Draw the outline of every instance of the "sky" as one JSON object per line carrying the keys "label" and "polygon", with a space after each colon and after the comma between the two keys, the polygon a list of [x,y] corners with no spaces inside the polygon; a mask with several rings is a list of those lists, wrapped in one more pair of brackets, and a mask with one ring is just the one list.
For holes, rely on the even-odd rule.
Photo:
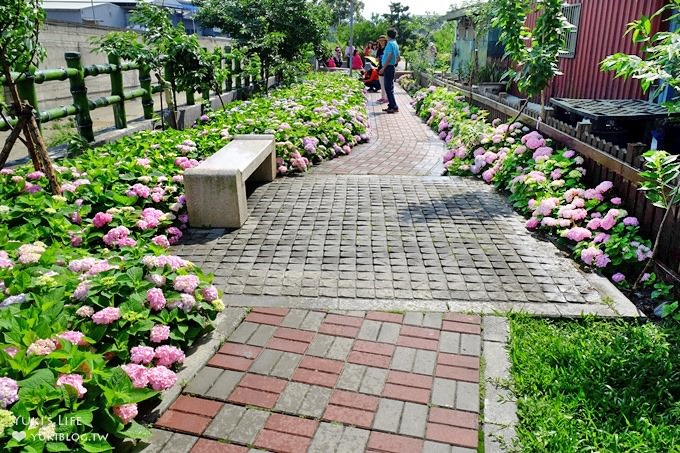
{"label": "sky", "polygon": [[409,13],[413,15],[421,15],[427,12],[433,12],[439,14],[444,14],[449,10],[449,6],[453,3],[457,3],[457,0],[363,0],[365,5],[363,12],[364,17],[370,18],[373,13],[382,14],[389,12],[389,3],[393,1],[397,1],[410,7]]}

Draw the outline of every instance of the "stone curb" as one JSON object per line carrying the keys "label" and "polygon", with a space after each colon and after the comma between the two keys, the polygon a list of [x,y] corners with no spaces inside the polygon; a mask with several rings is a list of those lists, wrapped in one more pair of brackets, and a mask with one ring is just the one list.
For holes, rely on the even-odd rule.
{"label": "stone curb", "polygon": [[516,437],[516,433],[514,427],[517,423],[516,406],[508,390],[497,385],[502,380],[510,378],[510,360],[506,349],[509,333],[509,324],[507,318],[496,316],[484,316],[482,322],[482,334],[483,346],[482,357],[484,365],[484,372],[483,381],[479,383],[484,386],[484,402],[483,417],[484,449],[485,453],[499,453],[507,451]]}
{"label": "stone curb", "polygon": [[247,309],[228,307],[221,313],[216,318],[214,322],[215,329],[209,333],[201,340],[197,342],[187,354],[187,358],[184,362],[184,367],[177,375],[177,381],[175,385],[169,389],[163,392],[161,401],[151,412],[151,418],[155,419],[168,409],[169,406],[178,398],[183,388],[183,383],[187,383],[196,376],[198,372],[202,369],[241,322],[247,313]]}
{"label": "stone curb", "polygon": [[627,318],[635,318],[646,317],[613,283],[603,276],[593,273],[583,273],[588,281],[602,296],[611,298],[613,303],[613,310],[617,312],[620,317]]}
{"label": "stone curb", "polygon": [[600,292],[604,292],[614,300],[614,308],[604,304],[592,304],[511,302],[436,300],[388,299],[362,299],[311,297],[238,295],[224,295],[223,300],[227,306],[236,307],[281,307],[307,309],[336,310],[411,311],[440,312],[466,312],[482,314],[494,314],[520,312],[538,316],[572,318],[587,315],[594,315],[604,317],[612,317],[629,316],[634,307],[613,285],[609,284],[609,288],[605,292],[607,280],[603,278],[604,282],[596,287]]}

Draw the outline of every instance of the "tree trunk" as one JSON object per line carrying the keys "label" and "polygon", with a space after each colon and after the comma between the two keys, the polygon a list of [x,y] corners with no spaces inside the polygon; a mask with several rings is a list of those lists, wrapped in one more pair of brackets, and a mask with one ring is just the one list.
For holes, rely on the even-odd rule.
{"label": "tree trunk", "polygon": [[2,151],[0,153],[0,169],[4,167],[11,151],[16,141],[19,137],[21,133],[26,122],[26,118],[21,117],[16,125],[10,134],[5,141]]}
{"label": "tree trunk", "polygon": [[677,207],[672,205],[667,208],[660,225],[655,240],[652,250],[652,256],[647,262],[642,270],[638,276],[632,288],[636,290],[639,285],[644,274],[648,271],[649,267],[653,264],[657,256],[661,238],[665,229],[666,224],[672,213]]}

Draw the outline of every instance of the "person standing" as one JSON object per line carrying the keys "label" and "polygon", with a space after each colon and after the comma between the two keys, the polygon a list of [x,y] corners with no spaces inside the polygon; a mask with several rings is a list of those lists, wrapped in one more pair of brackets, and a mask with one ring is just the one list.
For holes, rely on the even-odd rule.
{"label": "person standing", "polygon": [[335,47],[335,52],[333,58],[335,65],[335,67],[341,68],[343,64],[342,56],[342,52],[340,47]]}
{"label": "person standing", "polygon": [[360,54],[359,53],[355,48],[353,53],[352,60],[352,69],[355,70],[361,70],[363,67],[363,61]]}
{"label": "person standing", "polygon": [[345,57],[347,64],[347,68],[351,68],[352,64],[353,56],[355,47],[348,44],[345,49]]}
{"label": "person standing", "polygon": [[385,89],[384,78],[382,70],[382,59],[387,41],[386,36],[382,35],[377,39],[377,47],[376,56],[378,63],[379,82],[381,86],[381,98],[377,102],[381,104],[387,102],[387,97]]}
{"label": "person standing", "polygon": [[387,42],[382,59],[382,67],[381,71],[384,76],[384,82],[388,103],[387,109],[382,110],[388,113],[396,113],[399,111],[394,94],[394,82],[396,67],[400,59],[399,48],[397,42],[396,43],[397,32],[393,27],[387,31],[388,42]]}

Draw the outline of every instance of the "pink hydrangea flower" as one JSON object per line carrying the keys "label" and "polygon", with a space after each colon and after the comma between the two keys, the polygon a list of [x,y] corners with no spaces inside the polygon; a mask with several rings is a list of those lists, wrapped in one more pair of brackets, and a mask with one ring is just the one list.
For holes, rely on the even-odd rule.
{"label": "pink hydrangea flower", "polygon": [[136,164],[147,169],[150,165],[151,160],[147,158],[139,158],[136,160]]}
{"label": "pink hydrangea flower", "polygon": [[194,293],[200,282],[197,276],[191,274],[187,275],[181,275],[175,278],[173,285],[174,289],[180,292],[190,294]]}
{"label": "pink hydrangea flower", "polygon": [[111,222],[113,219],[112,215],[104,212],[100,212],[96,213],[93,219],[93,223],[96,228],[101,228]]}
{"label": "pink hydrangea flower", "polygon": [[73,296],[74,299],[81,301],[85,300],[88,294],[89,290],[89,282],[87,281],[81,281],[78,285],[74,291]]}
{"label": "pink hydrangea flower", "polygon": [[68,341],[74,345],[83,346],[88,344],[83,333],[76,331],[67,331],[58,335],[58,337],[67,341]]}
{"label": "pink hydrangea flower", "polygon": [[175,384],[177,379],[175,373],[164,366],[158,366],[148,370],[147,374],[149,383],[150,383],[153,390],[160,391],[165,390],[171,387]]}
{"label": "pink hydrangea flower", "polygon": [[639,226],[639,222],[637,218],[636,217],[628,216],[630,217],[625,217],[623,220],[623,224],[627,226]]}
{"label": "pink hydrangea flower", "polygon": [[610,181],[604,181],[602,182],[596,186],[595,190],[600,193],[604,193],[608,191],[613,188],[613,183]]}
{"label": "pink hydrangea flower", "polygon": [[130,378],[134,387],[137,388],[143,388],[147,386],[149,382],[149,378],[148,373],[149,369],[142,365],[136,364],[127,364],[120,366],[123,370]]}
{"label": "pink hydrangea flower", "polygon": [[595,258],[595,265],[599,268],[603,268],[607,266],[611,261],[608,255],[604,254],[601,254]]}
{"label": "pink hydrangea flower", "polygon": [[218,289],[211,285],[211,286],[207,287],[202,290],[202,295],[205,301],[211,302],[219,297]]}
{"label": "pink hydrangea flower", "polygon": [[57,379],[56,386],[64,386],[66,385],[72,387],[76,391],[78,398],[83,398],[87,390],[83,385],[83,376],[76,374],[65,374],[67,375],[62,375]]}
{"label": "pink hydrangea flower", "polygon": [[625,275],[621,273],[616,273],[612,275],[611,279],[616,283],[620,283],[625,280]]}
{"label": "pink hydrangea flower", "polygon": [[15,357],[18,352],[19,351],[17,347],[13,346],[9,346],[5,348],[4,351],[6,353],[11,357]]}
{"label": "pink hydrangea flower", "polygon": [[90,306],[82,306],[75,311],[76,315],[80,317],[91,317],[94,313],[94,309]]}
{"label": "pink hydrangea flower", "polygon": [[607,231],[614,227],[616,223],[616,217],[609,212],[605,215],[600,224],[600,228],[601,228]]}
{"label": "pink hydrangea flower", "polygon": [[169,367],[176,363],[181,363],[185,360],[185,355],[183,351],[175,346],[164,345],[156,348],[155,351],[156,364],[162,366]]}
{"label": "pink hydrangea flower", "polygon": [[540,224],[540,223],[539,219],[533,217],[526,221],[525,226],[528,229],[532,230],[537,228]]}
{"label": "pink hydrangea flower", "polygon": [[618,206],[622,204],[622,199],[619,197],[614,197],[616,198],[612,198],[610,201],[613,205]]}
{"label": "pink hydrangea flower", "polygon": [[157,245],[165,248],[169,248],[170,246],[167,236],[163,235],[159,235],[152,238],[152,242]]}
{"label": "pink hydrangea flower", "polygon": [[130,349],[130,353],[132,362],[138,364],[148,364],[153,360],[154,356],[154,349],[150,347],[146,346],[136,346]]}
{"label": "pink hydrangea flower", "polygon": [[589,265],[593,264],[595,258],[602,254],[602,251],[595,247],[588,247],[588,248],[581,250],[581,259],[585,264]]}
{"label": "pink hydrangea flower", "polygon": [[170,334],[170,327],[166,325],[154,325],[151,330],[150,335],[150,341],[153,343],[160,343],[168,339]]}
{"label": "pink hydrangea flower", "polygon": [[159,274],[149,274],[146,276],[146,280],[147,280],[154,284],[154,286],[158,288],[164,286],[166,281],[166,279],[163,275]]}
{"label": "pink hydrangea flower", "polygon": [[590,220],[587,225],[587,228],[591,230],[597,230],[600,226],[601,220],[598,218],[594,218]]}
{"label": "pink hydrangea flower", "polygon": [[46,355],[50,353],[55,350],[57,346],[54,340],[50,339],[39,339],[28,346],[27,351],[27,355]]}
{"label": "pink hydrangea flower", "polygon": [[119,308],[113,307],[107,307],[93,314],[91,318],[95,324],[104,325],[108,325],[118,320],[121,316]]}
{"label": "pink hydrangea flower", "polygon": [[591,231],[585,228],[579,227],[575,227],[566,231],[566,237],[571,240],[578,242],[588,239],[592,237]]}
{"label": "pink hydrangea flower", "polygon": [[18,393],[19,389],[18,383],[13,379],[6,377],[0,377],[0,408],[5,409],[14,403],[19,399]]}
{"label": "pink hydrangea flower", "polygon": [[4,268],[11,269],[13,268],[13,263],[9,258],[9,257],[8,253],[4,251],[0,251],[0,268]]}
{"label": "pink hydrangea flower", "polygon": [[137,241],[129,237],[130,231],[127,227],[123,226],[119,226],[111,229],[106,233],[102,239],[107,246],[112,247],[134,247]]}
{"label": "pink hydrangea flower", "polygon": [[136,403],[131,403],[113,407],[113,413],[125,424],[129,424],[138,414],[138,409]]}
{"label": "pink hydrangea flower", "polygon": [[610,235],[605,233],[598,233],[593,240],[596,243],[605,243],[610,239]]}
{"label": "pink hydrangea flower", "polygon": [[160,288],[152,288],[147,291],[146,298],[152,310],[156,311],[160,311],[165,307],[166,303],[166,299],[163,292]]}

